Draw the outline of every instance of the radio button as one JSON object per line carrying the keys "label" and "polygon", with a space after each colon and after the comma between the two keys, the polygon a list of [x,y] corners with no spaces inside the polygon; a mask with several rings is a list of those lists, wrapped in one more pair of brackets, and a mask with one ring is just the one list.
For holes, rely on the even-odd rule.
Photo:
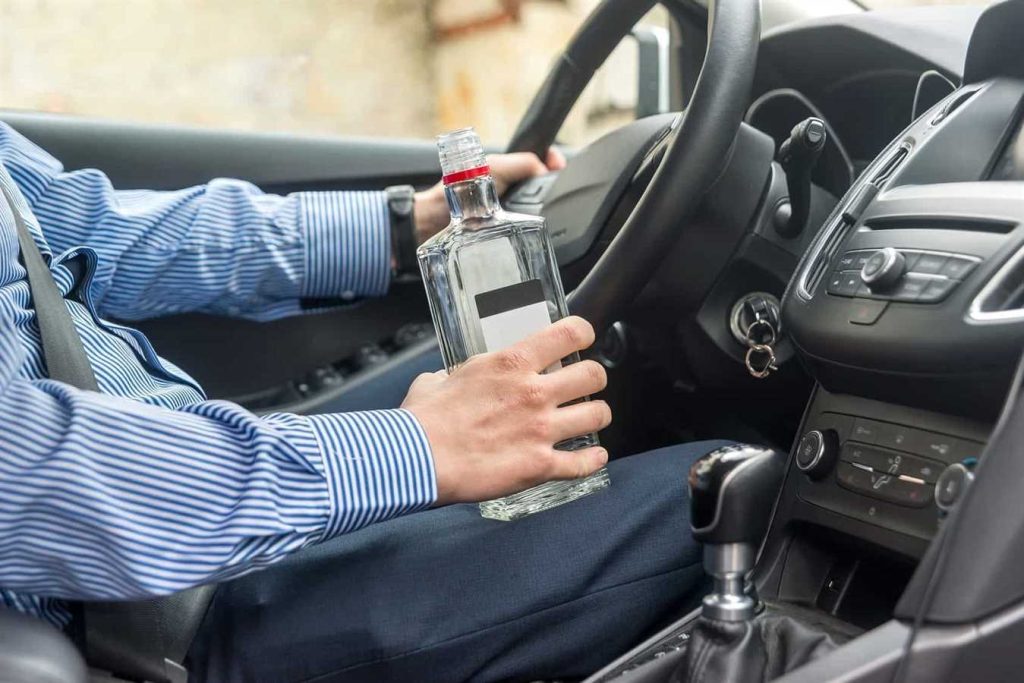
{"label": "radio button", "polygon": [[899,302],[916,302],[931,280],[932,278],[918,277],[913,274],[908,274],[891,295],[891,300]]}
{"label": "radio button", "polygon": [[856,252],[856,258],[853,264],[852,268],[858,271],[861,271],[868,260],[874,255],[875,251],[862,251],[860,252]]}
{"label": "radio button", "polygon": [[836,270],[842,271],[847,270],[854,270],[854,264],[857,260],[858,252],[846,252],[839,260],[836,266]]}
{"label": "radio button", "polygon": [[937,278],[931,280],[919,296],[916,302],[923,303],[936,303],[944,300],[957,284],[957,281],[945,278]]}
{"label": "radio button", "polygon": [[965,278],[977,264],[977,261],[965,257],[951,256],[943,267],[942,274],[954,280],[961,280]]}
{"label": "radio button", "polygon": [[936,274],[941,272],[947,261],[948,257],[944,254],[922,253],[914,265],[911,272],[925,274]]}

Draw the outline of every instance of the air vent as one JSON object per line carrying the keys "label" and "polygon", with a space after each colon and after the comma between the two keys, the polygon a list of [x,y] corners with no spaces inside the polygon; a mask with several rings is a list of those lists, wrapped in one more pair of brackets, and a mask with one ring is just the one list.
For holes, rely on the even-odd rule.
{"label": "air vent", "polygon": [[829,265],[839,248],[868,206],[906,160],[911,150],[911,144],[904,142],[875,170],[869,182],[862,182],[854,186],[842,210],[825,231],[813,250],[809,263],[799,281],[798,292],[806,299],[812,298],[814,292],[828,271]]}
{"label": "air vent", "polygon": [[978,323],[1006,323],[1024,320],[1024,248],[1015,254],[992,278],[985,286],[971,304],[968,320]]}
{"label": "air vent", "polygon": [[840,217],[828,229],[819,249],[814,256],[810,266],[806,270],[807,275],[802,285],[802,293],[806,298],[810,298],[822,279],[827,273],[830,264],[837,251],[849,232],[850,225]]}
{"label": "air vent", "polygon": [[892,155],[876,173],[870,182],[881,189],[887,181],[891,178],[904,162],[909,154],[910,150],[910,146],[904,142]]}
{"label": "air vent", "polygon": [[931,121],[931,125],[936,125],[952,114],[963,104],[977,93],[977,88],[973,89],[962,90],[955,94],[935,116]]}

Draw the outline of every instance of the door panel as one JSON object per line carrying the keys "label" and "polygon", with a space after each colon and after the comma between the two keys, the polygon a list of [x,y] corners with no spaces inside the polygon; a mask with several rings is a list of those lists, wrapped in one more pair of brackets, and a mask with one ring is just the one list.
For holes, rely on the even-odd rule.
{"label": "door panel", "polygon": [[433,142],[423,141],[296,135],[134,124],[58,115],[0,111],[0,118],[60,159],[68,169],[97,168],[105,172],[118,189],[179,189],[220,177],[238,178],[250,181],[267,191],[293,191],[297,189],[373,189],[399,183],[428,184],[436,181],[441,171]]}
{"label": "door panel", "polygon": [[[358,139],[241,132],[132,124],[22,112],[0,112],[0,118],[60,159],[68,169],[101,168],[120,189],[178,189],[225,176],[251,181],[267,192],[286,193],[299,190],[380,189],[390,184],[409,183],[420,186],[436,182],[440,172],[434,145],[430,142]],[[360,383],[350,360],[367,344],[379,344],[389,354],[403,346],[394,342],[394,335],[405,323],[429,324],[430,317],[421,284],[417,281],[393,286],[390,296],[324,312],[262,323],[205,315],[177,315],[133,324],[149,335],[159,353],[184,368],[202,383],[211,397],[241,400],[264,409],[317,408],[317,396],[294,390],[319,369],[338,365],[354,387]],[[372,372],[379,373],[386,367],[377,356]]]}

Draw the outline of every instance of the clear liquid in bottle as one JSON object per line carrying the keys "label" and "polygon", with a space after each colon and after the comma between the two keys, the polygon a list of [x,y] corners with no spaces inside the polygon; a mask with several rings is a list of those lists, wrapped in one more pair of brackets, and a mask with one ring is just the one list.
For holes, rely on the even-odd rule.
{"label": "clear liquid in bottle", "polygon": [[[542,218],[503,212],[478,136],[470,127],[437,137],[446,195],[453,220],[449,226],[423,244],[417,254],[446,369],[450,372],[474,355],[501,350],[567,316],[567,307],[557,264]],[[609,486],[608,472],[604,469],[578,480],[549,482],[508,497],[480,503],[483,517],[510,521],[566,503]],[[557,449],[570,451],[599,444],[596,434],[587,434],[556,444]],[[577,353],[563,360],[562,365],[579,361]]]}

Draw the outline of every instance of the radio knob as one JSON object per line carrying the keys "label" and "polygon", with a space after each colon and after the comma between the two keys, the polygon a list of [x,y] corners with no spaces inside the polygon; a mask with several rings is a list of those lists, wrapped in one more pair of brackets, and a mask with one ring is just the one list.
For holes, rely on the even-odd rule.
{"label": "radio knob", "polygon": [[795,456],[797,467],[812,479],[819,479],[827,474],[833,467],[839,451],[838,437],[835,431],[830,429],[814,430],[805,433],[798,444]]}
{"label": "radio knob", "polygon": [[861,280],[873,291],[882,291],[892,287],[900,280],[904,273],[906,265],[906,260],[903,254],[894,248],[886,247],[873,254],[865,263],[861,271]]}

